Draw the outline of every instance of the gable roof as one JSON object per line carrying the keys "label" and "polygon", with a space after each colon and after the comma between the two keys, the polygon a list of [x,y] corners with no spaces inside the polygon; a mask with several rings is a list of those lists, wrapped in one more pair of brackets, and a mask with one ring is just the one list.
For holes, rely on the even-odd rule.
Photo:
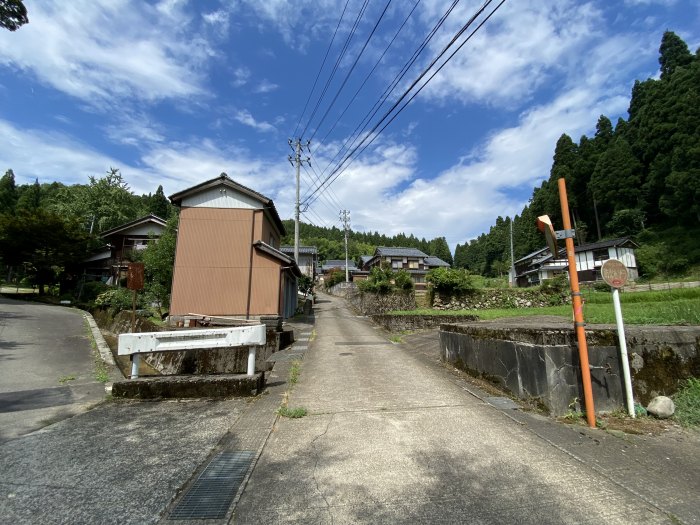
{"label": "gable roof", "polygon": [[[345,268],[346,260],[327,260],[322,266],[322,270],[329,270],[335,268]],[[356,269],[356,266],[353,260],[348,260],[348,269]]]}
{"label": "gable roof", "polygon": [[286,235],[286,230],[271,199],[255,191],[232,180],[227,174],[222,172],[220,176],[201,183],[171,195],[169,198],[174,205],[180,207],[183,199],[202,192],[206,190],[220,186],[224,186],[247,196],[257,201],[262,204],[264,209],[270,213],[273,221],[282,235]]}
{"label": "gable roof", "polygon": [[113,235],[137,226],[148,223],[153,223],[162,226],[164,229],[166,226],[166,221],[159,217],[153,214],[148,215],[140,218],[120,225],[100,233],[102,237]]}
{"label": "gable roof", "polygon": [[639,246],[627,237],[619,238],[601,241],[593,243],[580,245],[575,247],[575,252],[587,251],[606,248],[612,247],[616,247],[621,246],[626,244],[630,244],[635,247]]}
{"label": "gable roof", "polygon": [[375,256],[378,255],[382,257],[428,257],[428,255],[421,251],[415,248],[397,247],[377,247],[375,252]]}

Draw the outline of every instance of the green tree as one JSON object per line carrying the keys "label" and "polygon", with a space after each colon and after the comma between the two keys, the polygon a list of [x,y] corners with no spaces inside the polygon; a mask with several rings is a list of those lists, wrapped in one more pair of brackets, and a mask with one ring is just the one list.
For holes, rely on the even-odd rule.
{"label": "green tree", "polygon": [[172,206],[166,197],[165,197],[162,185],[159,185],[155,194],[149,197],[149,212],[167,221],[170,216]]}
{"label": "green tree", "polygon": [[25,266],[39,288],[39,293],[43,295],[46,286],[56,282],[85,256],[89,236],[79,222],[42,209],[22,210],[12,215],[0,215],[0,251],[3,255],[3,262],[10,266]]}
{"label": "green tree", "polygon": [[15,31],[20,27],[29,22],[26,8],[21,0],[0,0],[0,26],[11,31]]}
{"label": "green tree", "polygon": [[118,169],[110,168],[106,175],[100,178],[90,176],[88,185],[77,185],[64,187],[58,191],[51,204],[51,208],[58,213],[75,217],[90,225],[92,232],[101,232],[143,216],[147,212],[140,198],[134,195]]}
{"label": "green tree", "polygon": [[177,234],[178,216],[174,215],[169,219],[164,231],[159,239],[150,243],[142,253],[142,260],[144,264],[145,276],[145,293],[148,298],[157,303],[161,316],[164,308],[169,308],[169,301],[172,285],[174,263]]}
{"label": "green tree", "polygon": [[12,169],[8,169],[0,180],[0,213],[10,213],[14,211],[18,198],[17,189],[15,181],[15,176]]}
{"label": "green tree", "polygon": [[675,71],[677,67],[682,67],[691,63],[693,57],[688,48],[686,43],[672,31],[666,31],[663,36],[659,50],[659,61],[661,68],[661,79],[666,79]]}
{"label": "green tree", "polygon": [[447,242],[445,237],[438,237],[430,241],[429,245],[428,254],[439,258],[451,265],[454,263],[453,258]]}
{"label": "green tree", "polygon": [[17,202],[17,206],[19,209],[34,210],[41,208],[41,203],[42,189],[37,177],[35,183],[24,188],[19,197]]}

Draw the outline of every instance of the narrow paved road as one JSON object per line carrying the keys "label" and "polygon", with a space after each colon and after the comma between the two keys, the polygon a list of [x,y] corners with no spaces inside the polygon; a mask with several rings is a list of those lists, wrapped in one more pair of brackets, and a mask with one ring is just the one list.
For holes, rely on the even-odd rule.
{"label": "narrow paved road", "polygon": [[14,300],[0,297],[0,444],[76,414],[105,397],[104,385],[96,381],[89,335],[81,311],[67,308]]}
{"label": "narrow paved road", "polygon": [[520,423],[474,397],[442,373],[388,341],[386,334],[367,321],[351,314],[340,299],[323,296],[316,309],[316,337],[304,359],[302,373],[289,398],[289,407],[304,406],[310,414],[300,419],[280,419],[269,438],[236,509],[233,523],[326,523],[334,525],[356,523],[607,523],[677,523],[676,518],[663,512],[523,428]]}

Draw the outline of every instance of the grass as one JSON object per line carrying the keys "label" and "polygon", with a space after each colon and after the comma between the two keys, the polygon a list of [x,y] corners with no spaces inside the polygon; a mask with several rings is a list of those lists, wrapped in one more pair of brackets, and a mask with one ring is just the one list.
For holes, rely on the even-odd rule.
{"label": "grass", "polygon": [[392,335],[391,337],[390,335],[390,340],[392,343],[399,344],[403,342],[403,340],[401,336],[397,335]]}
{"label": "grass", "polygon": [[290,418],[301,418],[307,415],[307,411],[305,407],[300,407],[290,408],[284,405],[279,408],[277,412],[280,416]]}
{"label": "grass", "polygon": [[109,375],[107,367],[101,356],[99,351],[91,329],[86,318],[84,324],[91,345],[94,368],[94,377],[98,382],[105,383],[109,381]]}
{"label": "grass", "polygon": [[680,422],[683,427],[696,427],[700,426],[700,379],[696,378],[689,378],[684,385],[673,397],[676,408],[675,419]]}
{"label": "grass", "polygon": [[65,384],[66,382],[76,380],[76,376],[72,375],[65,375],[67,376],[63,376],[58,379],[58,382],[62,384]]}
{"label": "grass", "polygon": [[301,362],[297,360],[294,360],[291,365],[289,375],[289,381],[291,385],[295,385],[298,381],[301,370]]}
{"label": "grass", "polygon": [[[700,325],[700,287],[691,289],[676,289],[665,291],[656,291],[625,293],[620,294],[623,317],[626,324],[646,325],[650,324],[667,325]],[[567,305],[538,308],[474,310],[447,311],[428,309],[419,309],[411,311],[393,311],[391,315],[432,315],[448,317],[452,316],[475,315],[483,320],[536,315],[552,315],[572,319],[572,307]],[[592,324],[615,324],[615,317],[612,302],[612,294],[608,292],[590,292],[584,295],[584,320]]]}

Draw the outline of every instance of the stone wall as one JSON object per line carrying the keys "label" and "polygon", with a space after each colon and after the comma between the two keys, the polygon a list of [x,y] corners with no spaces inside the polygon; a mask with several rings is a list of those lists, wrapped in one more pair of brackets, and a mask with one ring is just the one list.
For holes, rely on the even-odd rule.
{"label": "stone wall", "polygon": [[[506,389],[520,398],[534,400],[555,415],[564,415],[573,407],[579,408],[584,397],[579,370],[578,348],[573,328],[557,321],[545,322],[533,319],[526,321],[501,321],[440,325],[441,358],[445,361],[474,375],[486,378]],[[635,400],[645,405],[656,395],[673,395],[685,378],[700,376],[700,327],[660,327],[634,326],[626,329],[626,333]],[[586,328],[595,409],[603,412],[624,408],[624,391],[616,327],[605,325],[593,325]]]}
{"label": "stone wall", "polygon": [[363,315],[376,315],[395,310],[414,310],[416,307],[415,293],[397,293],[384,295],[369,293],[357,292],[353,293],[348,293],[345,297],[347,301],[353,309]]}
{"label": "stone wall", "polygon": [[462,310],[521,308],[555,306],[570,303],[569,292],[559,295],[544,293],[538,289],[526,289],[511,288],[507,289],[479,289],[467,294],[458,297],[442,296],[436,292],[433,298],[432,308],[439,310]]}

